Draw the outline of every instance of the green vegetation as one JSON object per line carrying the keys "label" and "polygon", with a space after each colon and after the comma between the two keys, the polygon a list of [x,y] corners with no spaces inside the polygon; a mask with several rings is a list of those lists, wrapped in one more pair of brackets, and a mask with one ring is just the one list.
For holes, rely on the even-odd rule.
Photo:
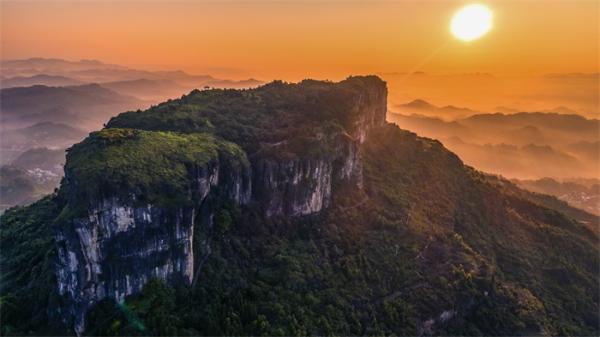
{"label": "green vegetation", "polygon": [[[298,218],[264,217],[259,200],[240,209],[217,193],[206,200],[214,216],[210,227],[205,216],[198,216],[194,228],[194,260],[199,263],[199,280],[193,288],[152,279],[141,292],[118,303],[107,299],[99,303],[87,314],[89,335],[259,335],[263,336],[344,335],[599,335],[599,302],[597,286],[600,281],[598,237],[591,224],[577,222],[509,183],[485,175],[466,166],[439,143],[388,125],[372,131],[361,149],[364,189],[343,181],[335,181],[331,206],[319,215]],[[199,91],[142,112],[128,112],[113,119],[104,130],[95,133],[69,151],[62,191],[29,207],[12,209],[0,218],[2,284],[2,334],[33,334],[54,332],[45,310],[58,307],[52,264],[54,253],[51,225],[76,217],[80,204],[113,195],[161,205],[168,210],[194,200],[189,184],[197,169],[220,161],[232,166],[245,166],[257,156],[325,156],[328,152],[327,128],[348,129],[356,87],[374,79],[356,78],[331,91],[330,83],[305,81],[297,86],[276,82],[252,91],[221,90]]]}
{"label": "green vegetation", "polygon": [[[212,253],[201,271],[201,279],[194,288],[172,288],[154,283],[147,289],[167,287],[167,291],[149,291],[127,298],[126,303],[144,325],[145,331],[135,330],[136,323],[119,314],[118,306],[110,301],[90,314],[98,324],[91,333],[113,335],[146,334],[209,335],[417,335],[421,333],[448,335],[528,335],[544,333],[556,335],[592,335],[598,333],[597,308],[598,256],[597,237],[587,228],[543,207],[497,190],[494,181],[462,164],[458,158],[443,148],[438,142],[421,138],[391,125],[374,132],[364,149],[366,192],[347,186],[337,186],[332,207],[320,217],[301,219],[266,219],[247,208],[243,216],[230,216],[227,208],[217,212],[217,232],[226,235],[212,235]],[[158,300],[165,313],[157,318],[140,304]],[[197,226],[197,237],[211,236],[204,226]],[[173,316],[164,326],[152,323]]]}
{"label": "green vegetation", "polygon": [[[508,181],[499,186],[496,178],[486,176],[461,164],[458,158],[443,148],[438,142],[425,140],[405,131],[390,126],[372,136],[366,147],[365,186],[372,186],[374,194],[386,209],[405,209],[407,227],[432,236],[431,242],[437,246],[453,233],[458,234],[463,251],[460,255],[437,247],[431,261],[423,260],[430,273],[438,268],[441,260],[450,265],[455,258],[468,271],[477,275],[484,269],[491,279],[500,284],[505,293],[515,298],[512,302],[530,304],[538,309],[515,308],[514,303],[507,307],[497,307],[499,303],[491,303],[494,315],[508,312],[515,316],[513,327],[528,334],[534,333],[531,322],[536,322],[538,328],[557,335],[597,335],[599,324],[597,313],[599,306],[597,287],[600,277],[598,247],[599,242],[594,223],[584,224],[576,222],[555,211],[541,205],[538,196],[513,188],[508,188]],[[507,330],[498,330],[491,325],[492,330],[480,330],[480,334],[516,334]],[[383,175],[378,173],[384,166],[389,174]],[[503,318],[497,323],[508,324]],[[465,319],[472,325],[473,320]]]}
{"label": "green vegetation", "polygon": [[75,193],[77,200],[84,201],[98,200],[103,197],[115,195],[126,199],[133,195],[137,197],[137,202],[149,202],[166,205],[179,204],[189,202],[193,199],[191,184],[199,169],[215,166],[219,157],[226,158],[230,165],[245,166],[249,165],[244,152],[235,144],[221,140],[209,134],[181,134],[170,132],[153,132],[140,130],[112,128],[93,133],[87,139],[71,148],[68,153],[66,168],[66,187],[70,193]]}
{"label": "green vegetation", "polygon": [[16,207],[8,210],[0,219],[0,245],[1,249],[0,262],[0,314],[2,322],[0,330],[1,335],[34,335],[60,333],[58,329],[59,323],[49,316],[49,304],[57,302],[58,298],[54,267],[56,253],[53,236],[52,224],[61,208],[61,204],[55,196],[48,196],[28,207]]}
{"label": "green vegetation", "polygon": [[148,130],[173,131],[185,133],[211,133],[242,146],[249,155],[254,155],[259,152],[263,155],[281,157],[312,156],[317,157],[331,154],[330,140],[322,138],[332,130],[350,129],[354,119],[348,112],[355,110],[354,99],[368,85],[383,86],[383,82],[375,77],[356,77],[340,83],[319,82],[307,80],[297,84],[288,84],[278,81],[250,90],[217,89],[201,91],[195,90],[177,100],[171,100],[144,111],[135,111],[123,113],[111,119],[107,125],[108,128],[132,128]]}

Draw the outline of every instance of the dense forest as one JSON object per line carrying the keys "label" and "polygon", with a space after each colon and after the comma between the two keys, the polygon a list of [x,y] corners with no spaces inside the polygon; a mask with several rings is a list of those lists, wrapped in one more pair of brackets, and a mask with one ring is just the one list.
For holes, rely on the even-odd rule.
{"label": "dense forest", "polygon": [[[107,297],[95,304],[86,315],[86,335],[280,335],[596,335],[600,333],[598,284],[600,280],[597,218],[550,197],[526,192],[502,178],[490,176],[470,168],[437,141],[421,137],[390,124],[373,126],[360,146],[361,181],[333,179],[330,203],[321,211],[306,216],[266,215],[259,199],[241,205],[218,193],[208,196],[212,217],[196,217],[193,228],[194,260],[201,262],[191,285],[177,280],[149,279],[142,291],[119,300]],[[265,159],[331,158],[336,151],[337,135],[352,129],[361,112],[353,110],[354,97],[375,80],[355,77],[339,84],[307,81],[295,85],[277,82],[252,90],[202,90],[144,111],[124,113],[112,119],[106,127],[69,150],[66,167],[68,174],[60,190],[30,206],[9,209],[0,219],[2,335],[72,334],[60,321],[60,307],[66,299],[59,294],[54,266],[57,256],[54,231],[86,212],[86,202],[127,190],[165,208],[195,200],[193,194],[187,199],[185,177],[190,168],[224,156],[244,167]]]}

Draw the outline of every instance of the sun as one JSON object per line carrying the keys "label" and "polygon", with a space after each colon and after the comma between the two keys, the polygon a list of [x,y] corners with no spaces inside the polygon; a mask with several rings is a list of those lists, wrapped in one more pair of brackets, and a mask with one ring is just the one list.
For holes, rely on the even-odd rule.
{"label": "sun", "polygon": [[451,22],[451,32],[456,38],[466,42],[475,40],[486,34],[492,27],[493,15],[491,10],[486,6],[479,4],[472,4],[464,7],[457,11],[454,15]]}

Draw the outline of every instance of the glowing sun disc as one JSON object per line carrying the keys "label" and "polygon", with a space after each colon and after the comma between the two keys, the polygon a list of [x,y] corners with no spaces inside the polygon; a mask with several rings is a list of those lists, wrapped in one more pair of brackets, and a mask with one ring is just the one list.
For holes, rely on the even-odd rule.
{"label": "glowing sun disc", "polygon": [[493,17],[492,12],[488,7],[480,4],[472,4],[464,7],[457,11],[454,15],[451,22],[451,33],[457,38],[464,41],[471,41],[479,38],[487,33],[492,27],[492,21]]}

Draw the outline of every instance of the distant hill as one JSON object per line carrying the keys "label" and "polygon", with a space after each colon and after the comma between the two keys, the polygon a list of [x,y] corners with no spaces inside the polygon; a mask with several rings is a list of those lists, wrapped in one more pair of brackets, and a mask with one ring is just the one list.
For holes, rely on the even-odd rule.
{"label": "distant hill", "polygon": [[82,82],[74,79],[63,76],[57,75],[51,75],[42,74],[26,77],[15,77],[3,79],[0,83],[2,88],[21,87],[25,87],[37,85],[41,85],[53,87],[80,85],[82,84]]}
{"label": "distant hill", "polygon": [[[598,79],[598,73],[580,74],[558,74],[550,76],[527,75],[521,76],[509,76],[482,74],[419,74],[384,74],[383,78],[389,83],[391,110],[406,114],[411,114],[401,110],[397,107],[417,98],[423,99],[435,106],[453,105],[487,113],[496,112],[510,113],[517,112],[542,112],[575,113],[583,115],[589,118],[598,118],[600,111],[598,105],[600,98],[600,83]],[[447,120],[446,115],[438,115]]]}
{"label": "distant hill", "polygon": [[29,149],[22,153],[12,161],[11,165],[22,168],[26,170],[34,170],[38,169],[52,172],[62,176],[62,172],[65,159],[65,149],[50,149],[43,147]]}
{"label": "distant hill", "polygon": [[[600,140],[600,119],[590,119],[577,115],[569,115],[553,113],[525,112],[510,114],[497,113],[487,114],[480,113],[464,118],[458,118],[450,122],[434,116],[416,115],[408,115],[391,110],[388,114],[388,119],[402,125],[408,129],[432,138],[442,138],[456,136],[470,142],[483,143],[497,143],[502,142],[523,145],[530,143],[537,144],[564,145],[581,141],[594,142]],[[463,132],[468,132],[467,136]]]}
{"label": "distant hill", "polygon": [[[32,148],[22,153],[8,164],[0,166],[0,213],[7,208],[20,205],[25,205],[35,201],[44,195],[51,194],[58,186],[63,174],[63,167],[65,160],[65,149]],[[4,163],[7,158],[3,158]]]}
{"label": "distant hill", "polygon": [[600,216],[600,180],[596,180],[594,184],[587,186],[581,182],[573,181],[560,181],[550,178],[544,178],[537,180],[513,180],[516,184],[523,188],[531,191],[555,196],[573,206],[595,215]]}
{"label": "distant hill", "polygon": [[[564,106],[557,106],[557,107],[550,109],[546,109],[538,112],[549,113],[570,114],[577,114],[577,111],[574,110]],[[512,114],[521,112],[523,112],[518,109],[504,106],[498,106],[493,109],[493,112],[495,112],[507,114]]]}
{"label": "distant hill", "polygon": [[180,97],[194,89],[200,89],[205,87],[220,88],[245,88],[254,87],[264,82],[252,78],[237,80],[218,78],[205,74],[200,75],[190,74],[181,70],[169,71],[152,71],[137,69],[91,60],[72,61],[56,59],[33,58],[24,60],[5,60],[1,61],[2,71],[2,88],[21,87],[36,85],[61,86],[87,84],[98,84],[121,95],[132,96],[143,101],[154,104],[165,100]]}
{"label": "distant hill", "polygon": [[20,167],[9,165],[0,166],[0,213],[10,207],[27,205],[41,198],[45,195],[51,194],[58,185],[62,175],[58,175],[50,171],[46,171],[37,169],[31,170],[27,170]]}
{"label": "distant hill", "polygon": [[437,109],[437,107],[431,104],[424,100],[420,99],[416,99],[412,101],[402,105],[400,105],[396,106],[400,109],[402,108],[413,109]]}
{"label": "distant hill", "polygon": [[600,125],[600,120],[596,119],[589,119],[579,115],[574,114],[570,114],[535,112],[518,112],[520,113],[508,114],[499,113],[489,114],[477,114],[461,120],[460,122],[466,125],[480,127],[489,128],[493,126],[502,128],[513,127],[522,127],[532,125],[537,127],[560,132],[576,132],[586,137],[598,136],[598,132]]}
{"label": "distant hill", "polygon": [[148,100],[155,100],[162,97],[163,99],[180,97],[182,94],[190,91],[182,85],[166,79],[162,80],[154,79],[147,79],[143,78],[141,79],[118,81],[101,83],[99,84],[103,87],[119,93],[136,97]]}
{"label": "distant hill", "polygon": [[594,167],[589,167],[576,157],[546,145],[542,146],[532,144],[521,146],[506,144],[475,144],[467,142],[457,137],[451,137],[441,141],[444,145],[456,153],[468,164],[486,172],[500,174],[507,177],[534,178],[549,176],[563,178],[569,178],[574,176],[593,177],[596,171]]}
{"label": "distant hill", "polygon": [[47,147],[57,149],[64,149],[81,140],[88,134],[86,131],[61,123],[45,122],[41,122],[28,127],[15,129],[3,129],[0,134],[0,164],[5,164],[9,163],[22,153],[32,148]]}
{"label": "distant hill", "polygon": [[467,117],[479,113],[479,112],[466,108],[449,105],[441,107],[436,106],[422,99],[417,99],[407,103],[394,106],[394,111],[406,115],[413,114],[440,118],[444,120],[450,120]]}
{"label": "distant hill", "polygon": [[127,69],[124,67],[112,64],[108,64],[95,60],[83,60],[75,61],[53,58],[41,58],[37,58],[6,60],[0,61],[0,66],[2,67],[3,75],[7,77],[11,77],[24,76],[24,77],[38,75],[42,74],[51,75],[67,76],[66,74],[87,69]]}
{"label": "distant hill", "polygon": [[388,120],[420,135],[440,140],[469,164],[482,170],[514,178],[533,179],[546,177],[571,178],[576,176],[587,177],[595,177],[600,167],[600,121],[596,119],[589,119],[576,115],[536,112],[532,113],[492,114],[477,114],[469,117],[446,121],[440,118],[421,115],[411,115],[389,112],[387,116]]}
{"label": "distant hill", "polygon": [[571,143],[565,146],[570,152],[576,155],[589,163],[594,164],[592,163],[600,161],[600,141],[580,141],[575,143]]}
{"label": "distant hill", "polygon": [[264,82],[252,78],[240,80],[222,79],[207,75],[194,75],[180,70],[170,71],[152,71],[130,68],[118,65],[108,64],[95,60],[89,60],[73,61],[58,59],[33,58],[21,60],[2,60],[0,64],[6,81],[12,78],[25,78],[39,76],[47,76],[66,77],[82,83],[100,83],[145,80],[172,82],[186,88],[179,96],[195,88],[200,88],[205,85],[216,87],[230,87],[239,88],[256,86]]}
{"label": "distant hill", "polygon": [[134,97],[120,94],[96,84],[89,84],[85,85],[61,87],[51,87],[40,85],[28,87],[9,88],[0,90],[0,98],[2,102],[1,110],[2,114],[1,119],[4,128],[32,125],[43,122],[53,122],[74,125],[87,130],[100,126],[112,116],[120,112],[144,107],[146,103]]}

